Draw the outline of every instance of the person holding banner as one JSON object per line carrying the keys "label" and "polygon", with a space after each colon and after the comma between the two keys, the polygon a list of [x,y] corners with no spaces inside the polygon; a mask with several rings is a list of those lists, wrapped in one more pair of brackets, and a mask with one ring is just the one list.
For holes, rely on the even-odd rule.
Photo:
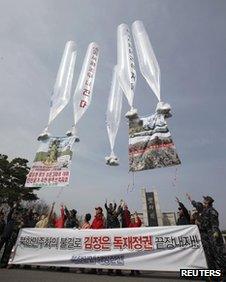
{"label": "person holding banner", "polygon": [[122,215],[121,216],[121,220],[122,228],[126,228],[129,227],[130,223],[130,219],[131,217],[130,212],[127,205],[125,204],[123,200],[121,200],[120,206],[118,208],[118,214]]}
{"label": "person holding banner", "polygon": [[[103,213],[103,209],[99,206],[100,207],[96,207],[95,210],[96,214],[94,219],[91,225],[91,229],[101,229],[105,228],[105,219]],[[96,274],[101,275],[102,273],[102,269],[91,269],[89,272],[89,274]]]}
{"label": "person holding banner", "polygon": [[140,218],[137,213],[138,212],[135,212],[133,217],[131,214],[131,218],[129,226],[131,228],[137,227],[141,227],[142,223]]}
{"label": "person holding banner", "polygon": [[94,219],[91,225],[91,229],[101,229],[105,228],[105,219],[103,214],[103,210],[100,206],[95,208],[96,214]]}
{"label": "person holding banner", "polygon": [[[81,229],[91,229],[90,218],[91,220],[91,214],[87,213],[85,216],[84,220],[81,226]],[[83,268],[79,268],[79,269],[81,273],[85,273],[85,269]]]}
{"label": "person holding banner", "polygon": [[115,204],[114,202],[114,206],[111,202],[108,207],[107,202],[106,200],[105,204],[105,208],[107,212],[107,226],[105,227],[110,228],[120,228],[120,224],[118,218],[118,214],[116,210],[117,206],[116,202]]}
{"label": "person holding banner", "polygon": [[[140,218],[137,213],[138,212],[135,212],[133,217],[131,214],[131,220],[129,226],[131,228],[136,228],[141,227],[142,223]],[[140,275],[140,271],[138,270],[131,270],[130,276]]]}
{"label": "person holding banner", "polygon": [[91,217],[91,213],[90,215],[89,213],[85,215],[85,218],[83,223],[81,227],[81,229],[90,229],[91,227],[90,221]]}
{"label": "person holding banner", "polygon": [[2,233],[2,236],[0,242],[0,252],[2,248],[5,245],[3,253],[1,259],[1,268],[5,268],[7,266],[11,251],[15,243],[20,229],[23,225],[23,222],[21,217],[16,209],[17,209],[18,203],[16,203],[10,210],[10,211],[7,217],[7,222]]}

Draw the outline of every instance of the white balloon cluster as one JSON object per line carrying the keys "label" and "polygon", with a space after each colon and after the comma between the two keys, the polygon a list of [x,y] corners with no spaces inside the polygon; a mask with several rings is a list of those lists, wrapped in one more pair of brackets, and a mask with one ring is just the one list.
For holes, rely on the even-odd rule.
{"label": "white balloon cluster", "polygon": [[[60,114],[70,101],[72,84],[74,72],[77,51],[75,42],[71,41],[68,41],[65,46],[62,58],[54,87],[53,93],[51,99],[50,111],[48,124],[44,131],[39,135],[38,140],[44,140],[50,137],[50,133],[47,131],[50,125],[56,117]],[[74,123],[71,130],[67,131],[66,136],[75,136],[75,142],[80,142],[77,133],[76,126],[78,122],[88,108],[91,102],[94,82],[97,66],[99,55],[99,46],[93,42],[89,44],[80,74],[77,85],[75,90],[73,99],[74,113]]]}
{"label": "white balloon cluster", "polygon": [[[121,117],[122,99],[121,97],[123,92],[131,109],[125,115],[128,119],[132,119],[137,116],[137,110],[133,106],[134,95],[137,77],[136,73],[132,42],[129,28],[125,23],[119,25],[117,31],[117,66],[114,67],[112,82],[107,110],[107,129],[111,150],[111,155],[105,158],[107,165],[118,165],[119,161],[114,152],[114,145]],[[139,63],[140,70],[159,102],[156,109],[157,113],[163,113],[167,117],[171,116],[170,110],[170,105],[162,102],[160,94],[160,69],[152,47],[148,35],[142,22],[140,21],[135,21],[132,25],[132,31]]]}

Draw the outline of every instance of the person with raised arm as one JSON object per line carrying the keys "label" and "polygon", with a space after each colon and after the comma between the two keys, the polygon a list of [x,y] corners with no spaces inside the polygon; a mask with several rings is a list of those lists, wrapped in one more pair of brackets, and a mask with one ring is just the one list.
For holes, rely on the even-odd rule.
{"label": "person with raised arm", "polygon": [[79,222],[77,218],[77,210],[73,209],[69,211],[65,205],[65,208],[64,208],[66,216],[65,225],[66,228],[79,228]]}
{"label": "person with raised arm", "polygon": [[130,224],[130,219],[131,217],[130,212],[126,203],[125,203],[122,199],[118,208],[118,214],[122,215],[121,216],[121,220],[122,228],[128,228]]}
{"label": "person with raised arm", "polygon": [[53,202],[51,206],[51,208],[49,212],[45,214],[42,214],[39,221],[37,222],[35,227],[38,228],[45,228],[49,227],[49,223],[52,216],[55,204],[55,202]]}
{"label": "person with raised arm", "polygon": [[53,223],[55,228],[64,228],[65,221],[66,215],[65,217],[64,207],[62,203],[61,205],[60,212],[60,216],[53,219]]}
{"label": "person with raised arm", "polygon": [[107,215],[106,228],[120,228],[120,224],[118,219],[118,215],[119,215],[116,209],[117,208],[117,204],[115,202],[114,204],[110,203],[108,207],[107,201],[107,199],[105,203],[105,208],[107,212]]}
{"label": "person with raised arm", "polygon": [[200,221],[199,228],[202,242],[203,246],[206,256],[207,262],[209,269],[220,269],[225,273],[226,264],[225,259],[223,253],[223,240],[221,232],[219,228],[219,218],[218,213],[213,206],[214,199],[210,196],[203,196],[203,203],[197,202],[193,200],[189,194],[186,194],[188,199],[191,203],[197,210],[200,214]]}
{"label": "person with raised arm", "polygon": [[178,208],[179,212],[179,216],[177,221],[177,225],[186,225],[190,224],[190,217],[189,213],[187,209],[182,202],[179,201],[178,197],[176,197],[176,202],[177,202],[179,206]]}
{"label": "person with raised arm", "polygon": [[[131,218],[129,226],[131,228],[137,228],[141,227],[142,223],[141,219],[140,218],[137,213],[136,211],[133,216],[132,214],[131,217]],[[140,275],[140,271],[138,270],[131,270],[130,274],[129,275],[131,276]]]}
{"label": "person with raised arm", "polygon": [[[95,212],[96,212],[95,216],[91,225],[91,229],[101,229],[105,228],[105,219],[103,213],[103,209],[99,206],[95,208]],[[102,269],[91,269],[89,272],[89,274],[96,274],[101,275],[102,273]]]}

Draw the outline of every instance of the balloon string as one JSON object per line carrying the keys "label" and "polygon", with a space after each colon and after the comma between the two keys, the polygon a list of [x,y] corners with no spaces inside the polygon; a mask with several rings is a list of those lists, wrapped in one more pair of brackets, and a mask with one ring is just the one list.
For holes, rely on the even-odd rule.
{"label": "balloon string", "polygon": [[[56,199],[60,199],[59,198],[63,191],[65,187],[64,186],[62,187],[61,188],[58,193],[56,197]],[[76,144],[79,150],[79,143],[76,143]]]}
{"label": "balloon string", "polygon": [[134,188],[135,178],[135,174],[136,173],[132,172],[133,176],[133,190]]}
{"label": "balloon string", "polygon": [[175,187],[177,186],[178,174],[178,169],[176,166],[174,176],[172,183],[172,186]]}
{"label": "balloon string", "polygon": [[127,187],[127,193],[130,192],[132,192],[134,190],[135,184],[135,174],[136,173],[132,172],[132,183],[130,182]]}
{"label": "balloon string", "polygon": [[64,187],[61,187],[61,188],[58,193],[56,198],[59,199],[60,196],[63,191]]}

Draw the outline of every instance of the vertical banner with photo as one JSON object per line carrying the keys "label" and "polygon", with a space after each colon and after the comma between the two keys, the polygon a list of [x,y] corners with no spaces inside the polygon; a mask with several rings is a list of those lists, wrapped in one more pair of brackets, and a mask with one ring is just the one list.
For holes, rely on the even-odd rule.
{"label": "vertical banner with photo", "polygon": [[165,115],[161,113],[156,113],[152,115],[147,117],[140,118],[137,114],[129,119],[129,171],[139,171],[163,167],[178,165],[181,163],[179,158],[169,130],[165,119]]}
{"label": "vertical banner with photo", "polygon": [[26,180],[25,187],[61,187],[69,185],[70,171],[70,166],[73,153],[72,148],[76,137],[71,137],[52,137],[46,140],[42,141],[39,148],[37,152],[32,166]]}

